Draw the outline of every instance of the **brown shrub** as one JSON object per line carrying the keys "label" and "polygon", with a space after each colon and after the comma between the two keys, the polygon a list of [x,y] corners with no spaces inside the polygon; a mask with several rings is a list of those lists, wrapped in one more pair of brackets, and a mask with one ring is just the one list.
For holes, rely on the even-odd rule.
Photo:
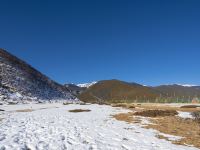
{"label": "brown shrub", "polygon": [[86,109],[76,109],[72,110],[69,110],[69,112],[77,113],[80,112],[90,112],[92,110]]}
{"label": "brown shrub", "polygon": [[174,110],[143,110],[145,111],[135,112],[134,115],[148,117],[153,117],[168,116],[173,116],[178,115],[178,112]]}

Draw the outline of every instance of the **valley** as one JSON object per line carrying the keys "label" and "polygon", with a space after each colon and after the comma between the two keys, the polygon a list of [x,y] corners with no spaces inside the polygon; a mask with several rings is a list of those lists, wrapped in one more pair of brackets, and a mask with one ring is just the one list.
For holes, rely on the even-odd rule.
{"label": "valley", "polygon": [[[164,149],[177,150],[195,150],[199,149],[188,145],[181,145],[173,144],[173,141],[177,141],[182,137],[165,134],[147,127],[145,126],[151,125],[150,118],[142,117],[140,118],[140,122],[130,123],[123,121],[117,120],[112,116],[123,113],[130,113],[141,108],[129,109],[121,107],[114,107],[107,105],[87,104],[83,105],[77,104],[72,104],[64,105],[61,103],[54,103],[52,104],[37,104],[15,105],[4,105],[0,106],[0,109],[6,110],[4,112],[0,112],[2,117],[4,118],[0,123],[0,149],[30,149],[32,150],[41,149],[62,150],[67,149],[71,150],[76,149],[96,149],[100,150],[111,149],[133,150],[147,149],[166,150]],[[81,112],[75,113],[69,111],[74,109],[92,110],[88,112]],[[162,135],[169,138],[171,140],[162,139],[158,138],[158,135]],[[30,110],[32,111],[25,111]]]}

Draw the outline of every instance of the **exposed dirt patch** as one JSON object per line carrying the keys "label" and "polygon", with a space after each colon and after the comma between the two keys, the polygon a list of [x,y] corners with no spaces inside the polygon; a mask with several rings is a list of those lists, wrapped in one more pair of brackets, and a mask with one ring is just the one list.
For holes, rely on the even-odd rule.
{"label": "exposed dirt patch", "polygon": [[31,112],[35,110],[32,109],[25,109],[21,110],[16,110],[16,112]]}
{"label": "exposed dirt patch", "polygon": [[136,112],[133,114],[137,116],[152,117],[158,117],[169,116],[173,116],[178,115],[178,112],[174,110],[143,110],[145,111]]}
{"label": "exposed dirt patch", "polygon": [[77,113],[82,112],[90,112],[92,110],[86,109],[76,109],[72,110],[69,110],[69,112]]}

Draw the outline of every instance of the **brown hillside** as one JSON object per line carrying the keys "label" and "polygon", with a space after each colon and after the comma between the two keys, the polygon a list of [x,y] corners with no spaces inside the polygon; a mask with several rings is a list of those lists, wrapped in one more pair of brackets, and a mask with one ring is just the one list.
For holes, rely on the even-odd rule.
{"label": "brown hillside", "polygon": [[141,101],[139,102],[145,101],[143,102],[149,101],[153,101],[157,98],[155,97],[159,97],[159,93],[151,88],[150,87],[146,87],[138,84],[133,83],[129,83],[117,80],[103,80],[105,81],[101,81],[95,84],[86,90],[86,91],[79,95],[79,99],[86,102],[134,102]]}

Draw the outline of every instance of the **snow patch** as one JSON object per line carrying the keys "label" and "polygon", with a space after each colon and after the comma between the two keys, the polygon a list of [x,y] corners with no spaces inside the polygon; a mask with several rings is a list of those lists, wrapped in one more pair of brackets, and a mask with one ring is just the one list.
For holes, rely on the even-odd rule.
{"label": "snow patch", "polygon": [[187,84],[176,84],[178,85],[186,87],[192,87],[197,86],[199,85]]}
{"label": "snow patch", "polygon": [[186,112],[178,111],[178,116],[185,119],[188,118],[193,119],[194,118],[191,114],[190,112]]}
{"label": "snow patch", "polygon": [[80,87],[84,87],[88,88],[93,85],[97,83],[96,81],[89,83],[78,84],[76,85]]}

